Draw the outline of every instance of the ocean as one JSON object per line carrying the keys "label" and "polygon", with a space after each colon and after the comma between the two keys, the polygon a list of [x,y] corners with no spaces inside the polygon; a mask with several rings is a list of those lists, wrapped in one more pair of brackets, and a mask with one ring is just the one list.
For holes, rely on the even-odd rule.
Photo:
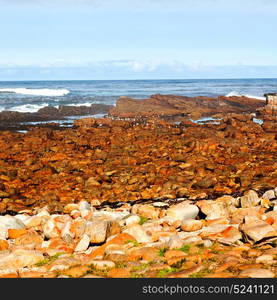
{"label": "ocean", "polygon": [[9,110],[23,112],[35,112],[39,109],[45,106],[74,105],[78,106],[82,105],[89,106],[93,103],[111,104],[114,105],[119,96],[128,96],[141,99],[146,98],[153,94],[173,94],[187,96],[214,96],[223,95],[227,96],[238,95],[243,95],[264,100],[264,93],[277,92],[277,79],[195,79],[189,80],[185,80],[98,80],[66,81],[28,81],[0,82],[0,111]]}

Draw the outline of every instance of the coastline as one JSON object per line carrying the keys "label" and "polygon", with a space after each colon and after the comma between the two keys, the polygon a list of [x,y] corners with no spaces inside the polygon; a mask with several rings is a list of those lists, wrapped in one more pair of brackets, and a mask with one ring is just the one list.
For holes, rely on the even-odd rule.
{"label": "coastline", "polygon": [[[71,128],[58,126],[52,129],[51,124],[35,125],[27,132],[1,131],[0,136],[1,153],[0,158],[0,233],[0,277],[89,278],[146,277],[191,278],[237,278],[276,277],[277,203],[276,116],[261,115],[262,125],[253,121],[255,113],[262,108],[257,100],[245,100],[245,108],[236,104],[238,100],[233,98],[223,99],[225,105],[214,106],[205,98],[197,102],[198,117],[217,116],[217,122],[209,118],[203,123],[193,122],[191,113],[195,107],[180,104],[180,97],[169,96],[165,99],[152,97],[145,103],[139,117],[132,114],[139,100],[119,99],[120,105],[108,109],[109,118],[86,118],[75,120]],[[34,116],[56,117],[56,110],[48,107]],[[29,121],[34,115],[26,115]]]}

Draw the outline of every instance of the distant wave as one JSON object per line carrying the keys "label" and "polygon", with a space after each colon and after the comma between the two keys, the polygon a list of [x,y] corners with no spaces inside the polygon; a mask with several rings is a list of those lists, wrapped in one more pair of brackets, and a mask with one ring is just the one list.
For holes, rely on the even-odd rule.
{"label": "distant wave", "polygon": [[0,91],[0,93],[13,93],[25,95],[44,96],[62,96],[66,95],[70,93],[70,91],[66,89],[37,89],[19,88],[1,88]]}
{"label": "distant wave", "polygon": [[[5,110],[10,111],[14,111],[27,113],[32,113],[36,112],[40,109],[50,105],[47,103],[43,103],[39,104],[24,104],[7,108],[0,106],[0,112]],[[91,106],[92,103],[86,102],[84,103],[76,103],[60,104],[62,105],[79,107],[80,106],[87,106],[87,107]],[[58,109],[59,105],[58,105],[53,106]]]}
{"label": "distant wave", "polygon": [[75,103],[65,104],[68,106],[73,106],[77,107],[82,106],[87,106],[88,107],[92,105],[94,103],[86,102],[84,103]]}
{"label": "distant wave", "polygon": [[39,104],[27,104],[16,106],[7,109],[5,110],[12,111],[22,112],[27,113],[25,112],[32,113],[36,112],[40,109],[49,105],[46,103],[43,103]]}
{"label": "distant wave", "polygon": [[225,96],[228,97],[235,97],[233,96],[241,97],[243,96],[249,98],[257,99],[262,100],[266,100],[266,98],[264,97],[256,96],[248,94],[242,94],[235,91],[233,91],[229,93]]}

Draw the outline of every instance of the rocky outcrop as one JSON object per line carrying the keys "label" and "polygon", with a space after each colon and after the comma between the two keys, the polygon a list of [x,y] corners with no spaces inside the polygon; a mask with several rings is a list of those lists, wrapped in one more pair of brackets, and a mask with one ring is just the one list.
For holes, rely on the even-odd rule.
{"label": "rocky outcrop", "polygon": [[258,113],[259,115],[270,116],[268,117],[275,116],[277,119],[277,94],[275,93],[271,93],[269,94],[265,94],[266,100],[266,106],[262,108],[258,109]]}
{"label": "rocky outcrop", "polygon": [[202,116],[209,116],[220,113],[241,113],[245,112],[249,113],[254,112],[259,108],[265,105],[264,101],[242,97],[228,97],[220,96],[216,98],[204,97],[189,97],[170,95],[153,95],[147,99],[139,100],[126,97],[120,97],[117,101],[115,106],[109,112],[109,116],[124,118],[147,117],[161,117],[184,116],[195,118],[199,118]]}
{"label": "rocky outcrop", "polygon": [[15,125],[21,122],[37,122],[41,121],[62,120],[66,118],[64,117],[70,116],[89,115],[102,114],[106,114],[113,106],[109,105],[99,104],[93,104],[90,106],[60,106],[57,108],[51,106],[47,106],[40,109],[34,113],[25,113],[13,111],[6,111],[0,112],[0,127],[9,124]]}

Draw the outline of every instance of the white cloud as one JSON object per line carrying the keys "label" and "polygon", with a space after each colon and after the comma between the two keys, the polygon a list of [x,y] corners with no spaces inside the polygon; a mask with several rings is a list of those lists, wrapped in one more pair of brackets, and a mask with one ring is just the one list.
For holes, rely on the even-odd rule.
{"label": "white cloud", "polygon": [[202,70],[205,66],[201,61],[195,61],[188,65],[188,68],[193,71],[198,71]]}
{"label": "white cloud", "polygon": [[258,12],[261,10],[265,10],[271,12],[277,10],[277,1],[275,0],[220,0],[131,0],[133,1],[127,0],[0,0],[0,4],[21,6],[30,5],[33,7],[39,7],[43,5],[45,7],[59,7],[65,10],[76,7],[84,6],[86,10],[88,5],[98,9],[121,11],[162,11],[166,12],[173,11],[227,11]]}

